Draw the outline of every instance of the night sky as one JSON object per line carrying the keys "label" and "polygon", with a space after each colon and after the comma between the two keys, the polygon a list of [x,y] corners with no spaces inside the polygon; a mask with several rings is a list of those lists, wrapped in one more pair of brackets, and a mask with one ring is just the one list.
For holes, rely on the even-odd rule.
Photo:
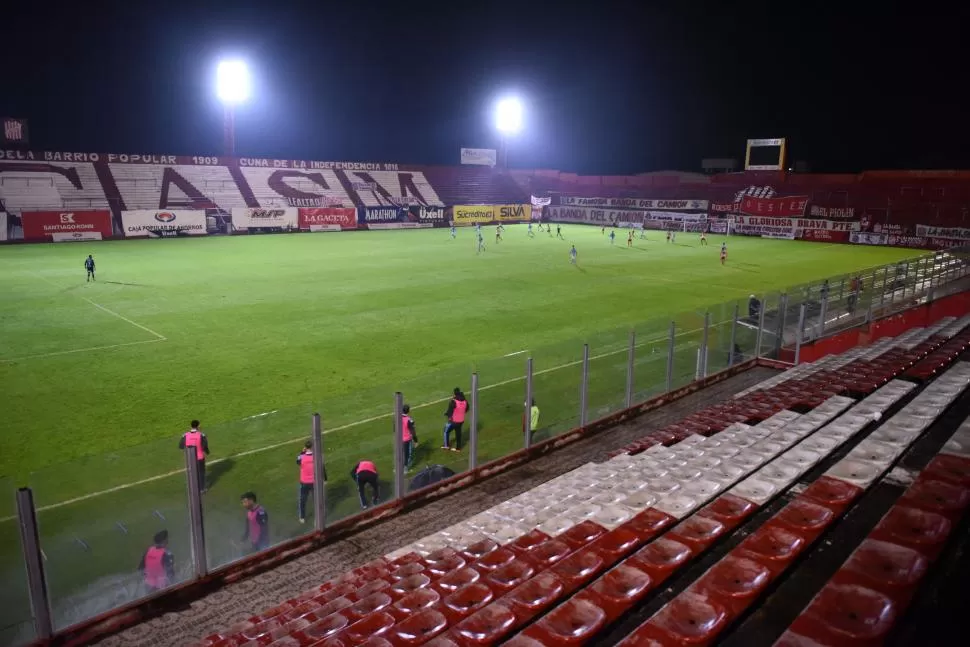
{"label": "night sky", "polygon": [[33,149],[197,155],[222,153],[222,111],[212,92],[215,64],[222,56],[244,57],[253,72],[255,97],[237,113],[237,153],[242,156],[456,165],[459,146],[493,147],[498,143],[490,122],[491,101],[501,92],[517,92],[527,104],[526,130],[510,144],[510,165],[602,174],[666,169],[699,170],[702,157],[742,157],[746,137],[789,137],[793,160],[806,160],[813,171],[843,172],[877,168],[970,168],[969,2],[931,11],[932,3],[774,2],[492,2],[400,0],[396,2],[259,2],[200,0],[193,2],[25,2],[18,8],[3,11],[3,75],[0,114],[28,118]]}

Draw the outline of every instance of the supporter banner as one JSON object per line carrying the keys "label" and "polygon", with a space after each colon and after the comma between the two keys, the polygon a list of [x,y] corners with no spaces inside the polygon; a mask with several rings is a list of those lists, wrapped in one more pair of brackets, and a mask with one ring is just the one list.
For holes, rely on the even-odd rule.
{"label": "supporter banner", "polygon": [[481,224],[489,223],[495,221],[495,207],[490,205],[460,205],[452,207],[452,220],[456,225]]}
{"label": "supporter banner", "polygon": [[698,221],[706,217],[706,213],[689,213],[665,211],[609,210],[578,207],[565,207],[559,206],[546,208],[550,219],[568,222],[575,222],[607,225],[624,223],[631,224],[644,224],[648,227],[653,223],[691,221]]}
{"label": "supporter banner", "polygon": [[0,242],[4,242],[8,240],[8,227],[7,212],[0,212]]}
{"label": "supporter banner", "polygon": [[94,231],[88,231],[86,232],[60,233],[54,233],[51,235],[53,242],[76,242],[97,241],[102,240],[102,236],[100,232]]}
{"label": "supporter banner", "polygon": [[266,230],[276,230],[280,231],[293,230],[298,227],[299,209],[290,207],[288,208],[265,209],[257,208],[232,208],[231,213],[233,228],[238,231],[245,231],[249,229]]}
{"label": "supporter banner", "polygon": [[769,227],[795,229],[813,229],[835,231],[857,231],[861,228],[859,221],[838,221],[802,218],[767,217],[747,216],[742,215],[736,218],[737,226],[742,227]]}
{"label": "supporter banner", "polygon": [[921,236],[964,241],[970,240],[970,229],[955,227],[942,227],[917,224],[916,229],[917,236]]}
{"label": "supporter banner", "polygon": [[206,215],[204,210],[174,210],[170,211],[138,210],[122,211],[122,223],[124,235],[129,238],[142,237],[173,237],[183,235],[207,235]]}
{"label": "supporter banner", "polygon": [[966,245],[966,241],[950,238],[940,238],[932,237],[927,239],[928,247],[932,249],[942,249],[956,247],[961,247]]}
{"label": "supporter banner", "polygon": [[498,205],[494,207],[497,220],[503,222],[523,222],[531,220],[532,212],[532,206],[527,204],[521,204],[517,205]]}
{"label": "supporter banner", "polygon": [[461,148],[460,161],[461,165],[477,165],[496,166],[497,162],[497,153],[495,149],[465,148]]}
{"label": "supporter banner", "polygon": [[739,211],[744,214],[759,216],[798,217],[804,215],[808,200],[807,196],[776,198],[762,198],[751,196],[745,196],[740,200]]}
{"label": "supporter banner", "polygon": [[762,239],[763,238],[793,240],[795,239],[795,233],[788,231],[790,232],[784,233],[770,232],[761,234]]}
{"label": "supporter banner", "polygon": [[854,207],[828,207],[813,205],[809,208],[809,216],[814,218],[831,219],[852,219],[856,217]]}
{"label": "supporter banner", "polygon": [[674,200],[627,198],[593,198],[570,196],[560,196],[560,205],[567,206],[603,207],[651,210],[675,210],[679,211],[690,210],[708,210],[709,201],[692,199]]}
{"label": "supporter banner", "polygon": [[99,239],[112,236],[112,229],[110,211],[106,210],[92,210],[88,211],[26,211],[21,213],[21,218],[25,239],[30,240],[42,239],[53,240],[53,234],[92,233],[98,233]]}
{"label": "supporter banner", "polygon": [[850,232],[850,242],[858,244],[877,245],[886,245],[888,237],[887,234],[863,232]]}
{"label": "supporter banner", "polygon": [[794,237],[794,229],[786,226],[756,225],[745,225],[738,223],[735,227],[733,233],[750,236],[773,237],[783,238]]}
{"label": "supporter banner", "polygon": [[342,208],[333,207],[329,208],[298,208],[298,222],[300,230],[319,231],[329,231],[352,230],[357,228],[357,208]]}
{"label": "supporter banner", "polygon": [[728,203],[719,203],[711,202],[708,210],[712,213],[733,213],[737,211],[737,204],[732,202]]}
{"label": "supporter banner", "polygon": [[803,229],[799,238],[806,240],[823,242],[844,243],[849,242],[851,232],[847,231],[835,231],[827,229]]}
{"label": "supporter banner", "polygon": [[910,247],[915,248],[923,248],[928,246],[928,240],[922,237],[903,235],[899,236],[895,235],[889,235],[887,238],[887,244],[891,246]]}

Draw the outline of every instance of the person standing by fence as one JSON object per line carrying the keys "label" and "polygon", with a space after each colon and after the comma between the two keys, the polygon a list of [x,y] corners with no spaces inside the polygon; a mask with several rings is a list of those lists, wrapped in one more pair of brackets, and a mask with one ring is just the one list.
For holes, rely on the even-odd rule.
{"label": "person standing by fence", "polygon": [[402,437],[401,439],[403,447],[405,470],[412,469],[414,453],[414,449],[419,442],[416,433],[415,423],[409,414],[410,409],[409,405],[405,404],[402,410]]}
{"label": "person standing by fence", "polygon": [[161,590],[168,587],[175,581],[174,556],[167,548],[168,544],[168,530],[163,530],[155,534],[153,542],[141,559],[138,569],[142,574],[145,586],[149,593]]}
{"label": "person standing by fence", "polygon": [[[313,452],[313,444],[312,440],[307,440],[304,445],[304,449],[298,456],[296,461],[299,468],[299,480],[298,507],[299,521],[301,524],[305,523],[306,513],[306,504],[310,495],[314,493],[315,474]],[[325,481],[327,480],[326,469],[324,465],[323,475]]]}
{"label": "person standing by fence", "polygon": [[[460,452],[462,448],[462,429],[468,408],[468,402],[460,388],[455,387],[453,391],[453,397],[449,401],[448,407],[445,413],[447,421],[444,427],[443,436],[443,444],[442,449]],[[453,430],[455,433],[455,448],[450,447],[450,435]]]}
{"label": "person standing by fence", "polygon": [[200,422],[197,420],[191,420],[190,431],[184,433],[181,438],[179,444],[179,449],[184,451],[186,447],[194,447],[196,454],[199,486],[200,492],[204,494],[207,490],[205,478],[206,472],[205,460],[209,452],[209,448],[206,435],[200,431]]}
{"label": "person standing by fence", "polygon": [[242,542],[247,542],[252,552],[257,552],[268,547],[269,543],[268,512],[257,502],[257,495],[249,490],[241,495],[241,502],[246,512],[246,524]]}

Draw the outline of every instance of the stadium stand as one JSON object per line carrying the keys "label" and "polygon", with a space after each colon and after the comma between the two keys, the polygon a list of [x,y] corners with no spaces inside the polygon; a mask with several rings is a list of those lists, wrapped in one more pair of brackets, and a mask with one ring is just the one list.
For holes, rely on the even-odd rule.
{"label": "stadium stand", "polygon": [[945,415],[970,385],[970,363],[960,360],[970,346],[970,315],[939,322],[780,373],[725,401],[647,435],[601,463],[589,462],[450,527],[402,547],[193,644],[207,647],[244,645],[465,645],[469,644],[552,645],[580,644],[709,645],[741,625],[769,590],[797,570],[807,554],[821,553],[819,541],[849,513],[859,513],[872,491],[916,443],[937,439],[942,449],[863,541],[855,541],[856,551],[779,640],[780,646],[881,644],[970,502],[969,428]]}

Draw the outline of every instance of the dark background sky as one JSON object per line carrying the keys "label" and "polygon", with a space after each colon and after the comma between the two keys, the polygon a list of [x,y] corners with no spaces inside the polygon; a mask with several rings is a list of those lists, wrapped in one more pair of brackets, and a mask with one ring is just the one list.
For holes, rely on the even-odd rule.
{"label": "dark background sky", "polygon": [[557,168],[596,175],[664,169],[699,170],[701,157],[742,157],[746,137],[790,137],[792,159],[807,160],[814,171],[855,171],[868,168],[970,168],[970,12],[965,1],[937,7],[931,3],[775,2],[504,2],[398,0],[394,2],[263,2],[200,0],[193,2],[27,2],[3,12],[1,114],[29,119],[33,149],[213,155],[222,152],[222,112],[212,93],[215,62],[225,54],[245,57],[254,73],[255,96],[237,115],[237,152],[243,156],[455,165],[460,146],[495,146],[489,111],[496,93],[514,90],[527,100],[527,127],[510,146],[511,166]]}

